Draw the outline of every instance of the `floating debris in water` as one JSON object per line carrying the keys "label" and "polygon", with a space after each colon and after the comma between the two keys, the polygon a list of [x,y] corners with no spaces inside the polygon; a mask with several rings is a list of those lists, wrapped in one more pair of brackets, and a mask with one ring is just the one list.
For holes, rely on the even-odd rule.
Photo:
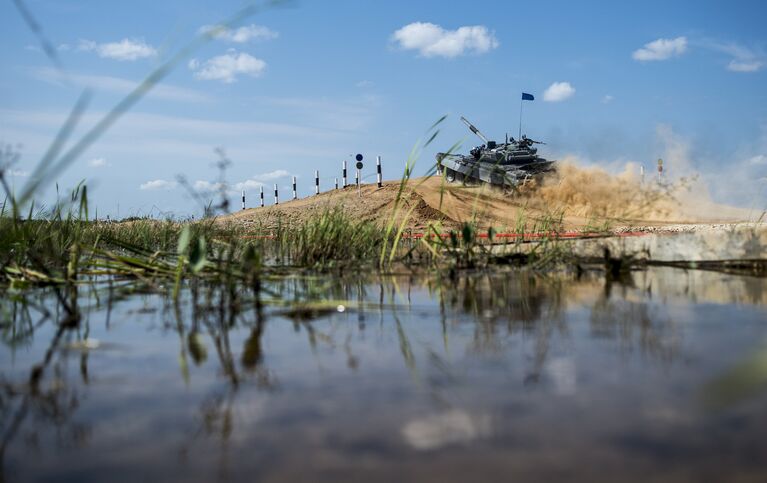
{"label": "floating debris in water", "polygon": [[82,340],[70,342],[63,349],[70,350],[77,350],[82,351],[93,350],[97,349],[101,346],[101,342],[94,338],[87,338]]}

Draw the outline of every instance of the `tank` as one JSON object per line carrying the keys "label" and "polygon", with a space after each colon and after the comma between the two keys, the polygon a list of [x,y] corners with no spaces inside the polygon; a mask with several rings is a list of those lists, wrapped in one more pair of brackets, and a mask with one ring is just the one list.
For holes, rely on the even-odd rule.
{"label": "tank", "polygon": [[536,144],[546,144],[528,138],[523,134],[519,140],[511,138],[502,143],[489,140],[471,123],[465,117],[460,118],[473,133],[477,135],[485,143],[470,150],[469,155],[464,155],[440,153],[436,155],[438,172],[445,175],[447,182],[461,182],[467,184],[480,184],[484,183],[503,188],[514,188],[530,180],[542,177],[547,173],[555,171],[555,161],[547,160],[537,155]]}

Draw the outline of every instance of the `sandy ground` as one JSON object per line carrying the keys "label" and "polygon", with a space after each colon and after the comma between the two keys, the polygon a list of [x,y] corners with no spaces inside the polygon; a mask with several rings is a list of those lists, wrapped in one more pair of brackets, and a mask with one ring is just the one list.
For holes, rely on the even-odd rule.
{"label": "sandy ground", "polygon": [[[485,186],[466,186],[446,183],[439,177],[411,179],[404,191],[401,214],[412,210],[407,226],[415,231],[422,231],[431,223],[440,222],[445,229],[456,228],[466,221],[474,221],[482,227],[492,226],[500,232],[517,230],[523,223],[526,230],[534,230],[547,220],[561,217],[564,230],[579,230],[603,226],[606,221],[615,231],[636,230],[659,231],[691,231],[756,221],[762,213],[714,203],[704,197],[691,195],[678,187],[644,183],[628,175],[613,176],[597,169],[585,169],[565,164],[539,186],[526,186],[516,193],[507,193]],[[278,205],[244,210],[221,218],[221,222],[233,222],[254,228],[272,228],[279,223],[291,225],[303,223],[329,209],[339,208],[356,219],[372,221],[384,225],[391,218],[400,181],[389,181],[380,189],[374,184],[363,185],[359,196],[356,187],[329,191],[315,196],[283,202]]]}

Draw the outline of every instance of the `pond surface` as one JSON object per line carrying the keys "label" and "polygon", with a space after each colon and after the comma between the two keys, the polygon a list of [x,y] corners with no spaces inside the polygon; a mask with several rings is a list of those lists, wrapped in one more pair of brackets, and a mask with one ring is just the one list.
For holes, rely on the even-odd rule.
{"label": "pond surface", "polygon": [[767,465],[767,280],[712,273],[651,268],[614,283],[589,274],[579,280],[512,273],[477,273],[448,278],[429,276],[396,276],[359,281],[289,276],[266,284],[263,309],[257,310],[245,291],[211,291],[202,287],[186,287],[178,304],[152,293],[128,293],[117,284],[80,287],[78,300],[83,319],[75,329],[59,329],[64,312],[52,293],[3,294],[0,357],[0,427],[2,438],[2,480],[11,481],[489,481],[506,480],[627,481],[766,481]]}

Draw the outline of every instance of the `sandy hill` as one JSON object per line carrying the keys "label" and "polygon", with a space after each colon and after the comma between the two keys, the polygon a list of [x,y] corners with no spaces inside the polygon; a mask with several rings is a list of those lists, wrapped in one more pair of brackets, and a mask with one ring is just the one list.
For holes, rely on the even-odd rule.
{"label": "sandy hill", "polygon": [[[403,193],[403,211],[413,210],[407,226],[419,232],[431,222],[441,222],[444,228],[455,228],[465,221],[475,220],[482,227],[492,226],[500,230],[512,230],[523,222],[529,227],[542,219],[561,216],[566,229],[576,229],[609,221],[614,226],[655,226],[667,224],[698,223],[726,223],[754,219],[759,215],[743,209],[715,204],[708,200],[676,196],[677,187],[659,186],[654,183],[643,184],[629,175],[613,176],[597,169],[584,169],[566,164],[540,186],[525,186],[517,193],[507,193],[485,186],[466,186],[446,183],[439,177],[410,179]],[[399,188],[399,181],[388,181],[380,189],[374,184],[362,185],[359,197],[356,187],[334,190],[301,199],[282,202],[278,205],[244,210],[221,218],[221,222],[236,222],[247,226],[269,228],[282,224],[296,224],[317,216],[324,211],[338,207],[356,219],[373,221],[384,225],[390,218]]]}

